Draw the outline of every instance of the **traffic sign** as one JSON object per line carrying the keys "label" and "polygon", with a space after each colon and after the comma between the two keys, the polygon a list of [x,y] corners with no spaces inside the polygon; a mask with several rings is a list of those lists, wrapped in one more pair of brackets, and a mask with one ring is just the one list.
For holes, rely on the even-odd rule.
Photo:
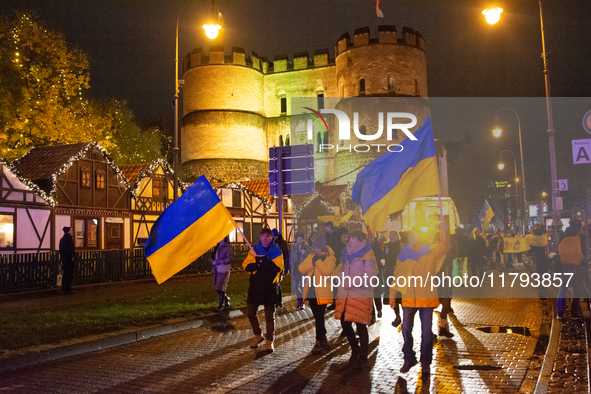
{"label": "traffic sign", "polygon": [[568,180],[566,179],[559,179],[558,182],[558,190],[561,191],[568,191]]}
{"label": "traffic sign", "polygon": [[573,164],[578,164],[591,163],[591,139],[581,139],[579,140],[572,140],[572,146]]}
{"label": "traffic sign", "polygon": [[585,131],[591,134],[591,110],[584,115],[582,124]]}

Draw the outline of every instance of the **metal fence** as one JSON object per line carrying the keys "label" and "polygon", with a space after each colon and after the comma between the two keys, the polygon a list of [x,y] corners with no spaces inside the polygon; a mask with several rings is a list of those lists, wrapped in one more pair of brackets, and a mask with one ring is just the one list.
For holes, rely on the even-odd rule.
{"label": "metal fence", "polygon": [[[84,251],[76,253],[77,259],[74,274],[73,285],[78,285],[147,278],[153,278],[150,266],[144,255],[144,249]],[[58,252],[47,252],[43,253],[17,254],[0,254],[0,292],[30,289],[38,289],[55,287],[60,269]],[[211,272],[211,251],[209,251],[181,271],[176,275],[204,273]],[[232,268],[240,268],[249,250],[248,246],[240,244],[232,244]]]}

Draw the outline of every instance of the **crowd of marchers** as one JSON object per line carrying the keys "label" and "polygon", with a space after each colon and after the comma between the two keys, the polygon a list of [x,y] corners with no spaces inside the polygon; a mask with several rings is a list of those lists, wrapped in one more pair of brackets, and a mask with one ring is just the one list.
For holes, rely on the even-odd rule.
{"label": "crowd of marchers", "polygon": [[[323,235],[314,233],[307,240],[303,233],[297,233],[291,248],[276,229],[263,229],[260,234],[260,242],[253,246],[243,264],[243,268],[250,273],[247,301],[247,313],[254,335],[249,347],[256,349],[263,341],[266,352],[274,352],[273,336],[275,325],[275,311],[282,308],[281,282],[284,276],[291,272],[292,292],[297,297],[297,308],[306,309],[306,302],[314,315],[316,340],[311,350],[312,354],[320,354],[329,349],[325,319],[326,310],[334,310],[334,318],[340,321],[342,329],[341,336],[346,337],[351,349],[349,363],[354,370],[367,367],[369,347],[368,327],[381,318],[384,304],[394,309],[395,317],[391,324],[402,332],[404,363],[399,372],[405,373],[420,362],[422,379],[429,379],[433,354],[432,347],[438,336],[450,339],[455,335],[449,329],[447,315],[454,312],[451,306],[451,288],[434,288],[414,286],[410,284],[386,286],[385,279],[392,276],[418,276],[424,279],[442,273],[453,276],[478,275],[486,269],[512,267],[516,260],[523,261],[522,253],[509,253],[504,249],[505,237],[522,237],[528,246],[535,271],[541,275],[550,271],[573,272],[577,278],[570,284],[577,295],[586,288],[586,246],[580,221],[574,220],[560,238],[559,253],[553,260],[549,258],[547,234],[541,226],[535,225],[525,237],[508,232],[482,233],[476,228],[470,235],[460,226],[451,235],[445,219],[438,228],[425,232],[412,229],[405,232],[390,231],[387,238],[377,238],[360,230],[350,231],[327,221]],[[220,296],[219,309],[229,308],[229,299],[225,293],[229,272],[229,244],[225,238],[215,249],[212,257],[215,289]],[[340,275],[353,278],[367,276],[380,278],[381,285],[368,287],[367,281],[344,281],[333,290],[327,277]],[[413,349],[413,324],[418,312],[421,324],[421,342],[419,359]],[[560,287],[557,304],[557,318],[563,319],[567,286]],[[264,307],[266,329],[264,337],[257,316],[258,307]],[[571,315],[575,320],[581,316],[577,297],[573,297]],[[440,306],[437,335],[432,332],[434,310]]]}

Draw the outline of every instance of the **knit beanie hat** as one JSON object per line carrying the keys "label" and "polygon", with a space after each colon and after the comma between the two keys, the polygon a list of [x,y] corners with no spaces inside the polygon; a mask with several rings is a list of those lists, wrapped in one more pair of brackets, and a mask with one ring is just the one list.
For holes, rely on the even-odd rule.
{"label": "knit beanie hat", "polygon": [[320,249],[325,252],[329,252],[328,251],[324,234],[320,234],[313,242],[313,248],[317,248]]}

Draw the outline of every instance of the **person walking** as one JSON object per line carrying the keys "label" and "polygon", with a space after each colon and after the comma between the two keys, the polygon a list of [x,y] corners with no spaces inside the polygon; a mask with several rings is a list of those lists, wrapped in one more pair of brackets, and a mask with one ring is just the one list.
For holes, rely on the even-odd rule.
{"label": "person walking", "polygon": [[[342,239],[342,234],[347,230],[336,227],[335,229],[333,222],[329,221],[325,223],[325,237],[327,245],[333,250],[337,264],[339,264],[341,260],[341,254],[345,244]],[[330,310],[334,310],[336,306],[336,294],[338,289],[334,289],[333,294],[333,303],[326,309]]]}
{"label": "person walking", "polygon": [[282,292],[281,283],[283,276],[288,274],[290,270],[289,261],[290,263],[289,254],[289,250],[288,245],[281,233],[279,233],[277,229],[273,229],[272,232],[273,238],[273,242],[281,249],[283,256],[283,260],[285,265],[284,269],[280,274],[279,280],[277,284],[277,299],[276,308],[283,308],[282,299]]}
{"label": "person walking", "polygon": [[266,325],[266,339],[265,348],[268,353],[272,353],[274,350],[273,340],[275,303],[277,302],[277,285],[280,275],[284,268],[283,258],[283,254],[279,246],[272,242],[273,239],[271,230],[267,228],[263,228],[260,234],[260,241],[248,254],[242,265],[245,271],[250,272],[248,293],[247,296],[247,316],[251,325],[254,335],[250,346],[252,349],[257,348],[259,343],[263,341],[257,315],[257,310],[260,305],[264,306]]}
{"label": "person walking", "polygon": [[[382,298],[385,289],[383,272],[384,270],[384,265],[381,264],[383,260],[385,265],[385,255],[382,246],[381,242],[370,232],[368,232],[368,241],[372,247],[377,265],[378,271],[377,275],[379,282],[378,286],[374,286],[374,301],[375,311],[377,311],[377,318],[382,318],[382,307],[383,303]],[[372,321],[375,321],[375,317],[372,311]]]}
{"label": "person walking", "polygon": [[71,233],[71,227],[63,227],[64,234],[59,243],[60,265],[63,271],[62,284],[62,290],[64,294],[73,294],[77,292],[71,290],[71,286],[74,274],[75,264],[75,247]]}
{"label": "person walking", "polygon": [[[404,364],[400,370],[401,373],[406,373],[417,363],[416,354],[413,348],[413,338],[412,333],[415,315],[418,311],[421,321],[421,344],[420,349],[421,353],[420,360],[422,368],[421,380],[428,380],[430,376],[430,366],[432,361],[433,343],[432,323],[433,311],[439,304],[439,296],[436,288],[417,286],[410,279],[405,286],[396,286],[391,288],[390,305],[394,305],[393,292],[400,291],[402,295],[403,319],[402,323]],[[411,276],[418,276],[422,278],[422,282],[426,282],[428,277],[434,275],[440,270],[444,260],[451,247],[451,240],[447,224],[444,220],[440,226],[441,232],[444,236],[444,242],[431,245],[420,246],[416,230],[410,230],[408,237],[408,244],[403,247],[399,255],[395,275],[397,277],[403,276],[407,278]]]}
{"label": "person walking", "polygon": [[229,302],[230,298],[226,296],[227,285],[229,280],[231,264],[232,253],[229,236],[227,236],[219,242],[214,249],[213,253],[212,272],[214,286],[214,290],[219,294],[219,304],[217,310],[221,312],[224,307],[229,310],[230,306]]}
{"label": "person walking", "polygon": [[303,296],[302,275],[299,269],[300,265],[312,251],[312,248],[306,243],[304,234],[298,233],[296,236],[296,242],[292,247],[290,251],[290,259],[292,287],[292,292],[297,298],[297,306],[300,310],[305,308]]}
{"label": "person walking", "polygon": [[581,320],[583,317],[579,302],[580,296],[589,297],[586,280],[588,274],[586,258],[587,252],[586,240],[581,230],[583,224],[578,220],[571,220],[570,226],[566,230],[563,238],[560,242],[558,249],[563,274],[573,274],[570,278],[566,275],[562,275],[562,284],[558,293],[557,306],[557,316],[558,320],[562,320],[564,316],[566,301],[566,295],[568,287],[572,287],[571,316],[572,320]]}
{"label": "person walking", "polygon": [[487,253],[487,249],[486,242],[482,236],[480,229],[476,228],[472,232],[472,237],[470,240],[468,262],[473,275],[480,277],[484,268],[485,257]]}
{"label": "person walking", "polygon": [[[355,230],[350,233],[349,241],[341,256],[342,262],[337,271],[341,281],[338,291],[335,313],[335,318],[340,320],[345,334],[351,347],[352,352],[349,362],[355,369],[363,369],[367,364],[369,348],[369,339],[367,327],[370,323],[373,306],[373,288],[363,280],[364,276],[371,277],[376,275],[378,270],[373,251],[371,246],[367,241],[365,233],[359,230]],[[359,337],[359,342],[351,324],[356,323],[357,333]]]}
{"label": "person walking", "polygon": [[[449,331],[448,314],[454,312],[451,306],[452,294],[452,286],[442,282],[442,286],[438,287],[439,302],[442,307],[440,315],[439,313],[438,336],[442,336],[444,337],[451,338],[455,335]],[[450,275],[453,269],[453,261],[457,258],[458,248],[456,241],[453,237],[450,237],[450,249],[447,253],[441,268],[437,274],[439,277],[442,272],[446,276]],[[433,242],[442,242],[439,238],[440,233],[437,232]]]}
{"label": "person walking", "polygon": [[463,279],[465,275],[468,275],[468,264],[469,244],[469,240],[465,233],[463,228],[459,227],[456,227],[455,232],[451,237],[454,238],[457,244],[457,255],[453,262],[453,268],[452,277],[460,276]]}
{"label": "person walking", "polygon": [[525,236],[525,240],[530,247],[531,253],[533,257],[536,272],[541,276],[548,271],[548,263],[547,265],[548,257],[548,237],[545,231],[539,223],[534,224],[532,233]]}
{"label": "person walking", "polygon": [[[388,285],[389,284],[393,283],[391,279],[388,283],[388,278],[393,278],[397,259],[401,249],[401,243],[398,231],[393,230],[389,232],[389,242],[384,245],[385,260],[386,262],[384,269],[384,278]],[[395,314],[395,320],[391,322],[394,327],[398,327],[402,322],[400,309],[401,307],[401,293],[397,291],[395,295],[395,302],[393,307]],[[391,305],[390,298],[384,298],[384,303]],[[389,290],[388,290],[384,296],[390,297]]]}
{"label": "person walking", "polygon": [[324,235],[321,235],[315,239],[313,246],[313,253],[308,254],[304,261],[299,266],[299,272],[304,276],[305,287],[303,292],[304,300],[308,300],[311,309],[315,320],[316,342],[312,350],[312,354],[317,354],[328,348],[328,344],[326,336],[325,317],[326,305],[330,303],[333,299],[332,294],[330,277],[328,278],[335,269],[336,261],[334,254],[331,248],[327,246]]}

